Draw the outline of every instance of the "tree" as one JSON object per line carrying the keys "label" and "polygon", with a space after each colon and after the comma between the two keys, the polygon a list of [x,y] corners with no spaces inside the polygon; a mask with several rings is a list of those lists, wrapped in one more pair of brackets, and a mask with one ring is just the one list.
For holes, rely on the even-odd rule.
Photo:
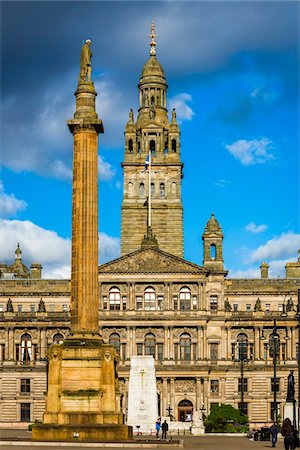
{"label": "tree", "polygon": [[231,405],[225,404],[219,405],[212,405],[210,414],[204,421],[206,429],[206,432],[245,432],[249,430],[248,423],[248,417],[235,408]]}

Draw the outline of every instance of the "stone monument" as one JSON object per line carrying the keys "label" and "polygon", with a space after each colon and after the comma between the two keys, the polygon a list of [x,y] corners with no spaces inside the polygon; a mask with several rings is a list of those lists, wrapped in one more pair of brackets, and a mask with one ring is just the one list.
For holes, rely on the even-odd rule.
{"label": "stone monument", "polygon": [[291,370],[287,380],[287,393],[286,402],[284,406],[284,419],[289,418],[294,426],[295,427],[296,427],[296,423],[298,423],[297,416],[296,406],[295,393],[295,381],[293,373],[293,370]]}
{"label": "stone monument", "polygon": [[201,435],[205,434],[205,428],[203,420],[203,412],[200,410],[198,410],[193,413],[192,422],[192,424],[191,431],[193,435]]}
{"label": "stone monument", "polygon": [[154,363],[154,358],[151,356],[133,356],[131,359],[130,375],[129,380],[128,405],[128,414],[127,423],[136,429],[137,425],[139,431],[148,433],[155,430],[155,423],[158,417],[158,409],[157,394],[156,379]]}
{"label": "stone monument", "polygon": [[33,426],[32,436],[33,440],[49,441],[122,441],[132,437],[132,428],[123,424],[123,416],[120,410],[117,371],[118,355],[113,347],[104,343],[99,331],[98,286],[98,134],[103,132],[103,125],[96,112],[95,107],[96,92],[91,77],[91,41],[87,39],[82,49],[79,79],[76,94],[76,111],[73,119],[67,122],[74,139],[73,156],[72,236],[71,293],[70,311],[71,315],[71,329],[69,337],[60,345],[51,346],[48,357],[48,390],[46,400],[46,410],[43,424]]}

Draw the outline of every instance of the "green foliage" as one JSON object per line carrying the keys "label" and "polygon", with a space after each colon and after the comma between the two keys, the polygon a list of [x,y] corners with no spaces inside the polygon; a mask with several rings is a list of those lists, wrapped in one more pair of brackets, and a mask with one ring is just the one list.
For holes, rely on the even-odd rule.
{"label": "green foliage", "polygon": [[226,432],[230,433],[239,432],[247,432],[249,428],[248,425],[248,417],[240,412],[237,408],[236,410],[232,405],[224,404],[219,405],[212,405],[210,415],[205,419],[204,423],[206,428],[206,432]]}
{"label": "green foliage", "polygon": [[38,420],[35,420],[34,423],[29,424],[28,427],[28,431],[32,431],[32,429],[33,425],[42,424],[42,422]]}

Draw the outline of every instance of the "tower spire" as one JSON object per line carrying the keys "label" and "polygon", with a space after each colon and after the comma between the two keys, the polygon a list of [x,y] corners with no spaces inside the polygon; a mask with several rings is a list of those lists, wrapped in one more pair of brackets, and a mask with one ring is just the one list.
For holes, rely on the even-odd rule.
{"label": "tower spire", "polygon": [[159,36],[155,34],[155,27],[154,20],[152,20],[152,22],[150,30],[151,34],[147,36],[151,38],[151,42],[149,44],[151,48],[150,51],[150,56],[156,56],[156,50],[155,48],[157,44],[155,41],[155,37]]}

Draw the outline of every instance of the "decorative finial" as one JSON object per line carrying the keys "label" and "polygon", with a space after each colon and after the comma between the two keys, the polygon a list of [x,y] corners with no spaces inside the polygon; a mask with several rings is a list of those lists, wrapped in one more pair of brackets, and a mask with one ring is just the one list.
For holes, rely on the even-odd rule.
{"label": "decorative finial", "polygon": [[17,244],[17,248],[15,252],[16,258],[17,259],[21,259],[21,256],[22,252],[20,248],[19,243]]}
{"label": "decorative finial", "polygon": [[150,47],[151,47],[150,51],[150,55],[152,56],[155,56],[156,54],[156,50],[155,48],[157,44],[155,41],[155,37],[159,36],[155,34],[155,27],[154,22],[152,19],[151,30],[150,28],[151,34],[147,36],[151,38]]}

